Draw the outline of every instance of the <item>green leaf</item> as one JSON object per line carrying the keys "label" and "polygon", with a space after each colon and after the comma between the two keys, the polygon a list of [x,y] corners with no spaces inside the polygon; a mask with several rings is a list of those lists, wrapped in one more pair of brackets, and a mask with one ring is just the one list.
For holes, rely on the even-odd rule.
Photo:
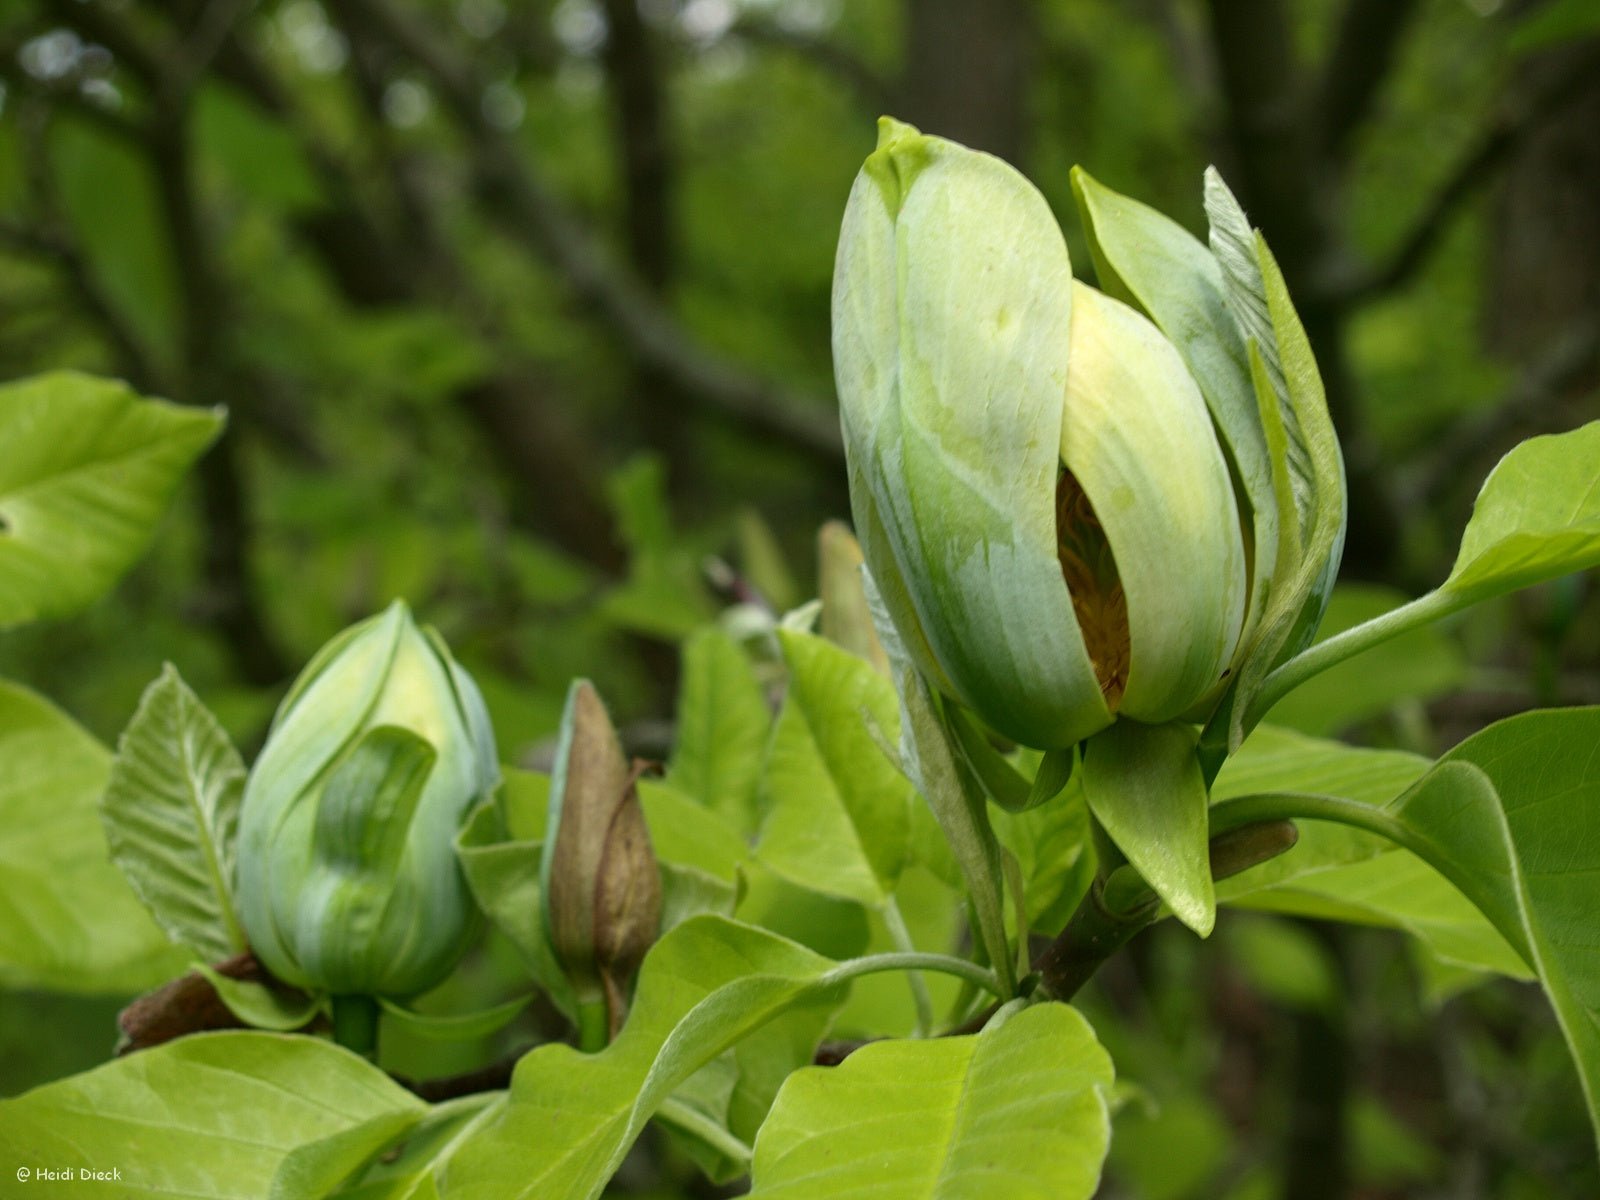
{"label": "green leaf", "polygon": [[720,814],[742,834],[754,833],[757,824],[756,791],[772,720],[762,691],[743,649],[729,636],[713,626],[698,630],[684,645],[682,681],[676,710],[677,734],[667,778],[671,785]]}
{"label": "green leaf", "polygon": [[838,1067],[801,1069],[785,1084],[755,1145],[752,1200],[810,1200],[822,1196],[871,1196],[886,1200],[949,1200],[1000,1196],[1046,1200],[1072,1200],[1094,1195],[1111,1135],[1106,1093],[1113,1079],[1111,1061],[1077,1011],[1052,1002],[1028,1008],[974,1036],[874,1043],[857,1050]]}
{"label": "green leaf", "polygon": [[[1250,704],[1273,667],[1305,647],[1321,618],[1341,558],[1346,521],[1346,492],[1343,463],[1310,342],[1290,298],[1281,270],[1261,235],[1256,232],[1215,168],[1208,168],[1204,181],[1211,247],[1223,274],[1227,300],[1247,344],[1259,355],[1259,372],[1253,372],[1269,444],[1281,433],[1282,459],[1274,463],[1275,485],[1281,492],[1286,484],[1297,519],[1291,522],[1281,508],[1277,559],[1266,604],[1255,639],[1240,662],[1230,714],[1229,748],[1235,752],[1243,741]],[[1276,414],[1271,412],[1271,398],[1277,398]]]}
{"label": "green leaf", "polygon": [[1049,803],[1018,813],[993,813],[995,828],[1002,843],[1016,856],[1023,876],[1030,929],[1051,934],[1059,933],[1086,892],[1094,875],[1095,857],[1092,850],[1089,815],[1080,776],[1075,776],[1064,792]]}
{"label": "green leaf", "polygon": [[1301,429],[1300,415],[1290,393],[1285,363],[1264,277],[1256,233],[1234,195],[1214,167],[1205,171],[1204,198],[1209,227],[1209,242],[1224,284],[1223,297],[1246,344],[1255,344],[1278,405],[1278,411],[1287,439],[1288,479],[1299,521],[1296,541],[1304,546],[1317,500],[1315,472],[1306,432]]}
{"label": "green leaf", "polygon": [[1459,744],[1413,787],[1382,808],[1306,793],[1241,798],[1217,808],[1213,820],[1220,828],[1269,815],[1344,822],[1402,845],[1448,877],[1538,975],[1572,1051],[1596,1133],[1600,1139],[1600,961],[1594,953],[1593,908],[1600,857],[1600,707],[1529,712],[1497,723]]}
{"label": "green leaf", "polygon": [[1531,712],[1504,720],[1467,739],[1442,758],[1441,765],[1472,764],[1489,778],[1500,803],[1492,810],[1442,802],[1436,807],[1404,812],[1401,817],[1464,862],[1482,861],[1487,867],[1480,873],[1493,898],[1474,897],[1500,930],[1537,971],[1574,1056],[1592,1121],[1600,1138],[1600,957],[1595,954],[1594,912],[1600,869],[1600,707]]}
{"label": "green leaf", "polygon": [[386,1017],[417,1036],[431,1040],[462,1041],[480,1040],[506,1026],[527,1008],[533,997],[524,994],[479,1011],[447,1014],[420,1013],[386,998],[379,997],[379,1004]]}
{"label": "green leaf", "polygon": [[549,777],[506,768],[498,800],[478,806],[457,837],[456,851],[469,887],[480,909],[518,951],[536,983],[545,990],[557,1008],[572,1018],[577,1011],[572,986],[551,947],[544,915],[541,875]]}
{"label": "green leaf", "polygon": [[[1254,732],[1237,755],[1229,759],[1212,787],[1213,803],[1255,794],[1305,792],[1340,796],[1379,807],[1414,784],[1431,765],[1424,757],[1404,752],[1358,748],[1265,725]],[[1255,907],[1274,907],[1269,890],[1299,888],[1308,877],[1379,856],[1403,853],[1384,840],[1360,829],[1326,822],[1301,823],[1299,841],[1291,851],[1216,884],[1219,901],[1231,902],[1250,896]]]}
{"label": "green leaf", "polygon": [[1090,810],[1131,864],[1182,922],[1204,937],[1210,934],[1215,918],[1215,894],[1209,866],[1206,786],[1196,757],[1194,732],[1184,725],[1144,726],[1124,719],[1092,738],[1085,748],[1082,785]]}
{"label": "green leaf", "polygon": [[183,474],[222,430],[221,413],[143,400],[124,384],[61,371],[0,387],[0,567],[0,628],[78,611],[101,597],[142,553]]}
{"label": "green leaf", "polygon": [[171,938],[191,948],[206,962],[218,962],[245,949],[246,942],[232,897],[239,807],[245,776],[244,763],[217,721],[169,663],[147,690],[120,740],[100,809],[111,856],[147,908]]}
{"label": "green leaf", "polygon": [[506,1106],[447,1164],[443,1190],[455,1200],[542,1200],[547,1197],[588,1200],[598,1196],[657,1107],[698,1069],[775,1017],[800,1005],[836,1005],[846,978],[832,962],[777,936],[715,916],[692,919],[662,939],[645,958],[630,1016],[617,1040],[598,1055],[586,1056],[562,1044],[539,1047],[518,1064]]}
{"label": "green leaf", "polygon": [[781,629],[778,634],[790,671],[789,692],[774,735],[764,780],[769,810],[756,852],[766,866],[808,887],[876,906],[891,892],[907,858],[912,795],[906,780],[879,750],[866,721],[892,736],[898,722],[893,687],[865,661],[815,635]]}
{"label": "green leaf", "polygon": [[207,964],[195,963],[192,969],[206,979],[232,1014],[253,1028],[276,1032],[290,1032],[304,1027],[322,1011],[322,1000],[314,995],[284,988],[274,988],[254,981],[234,979],[223,975]]}
{"label": "green leaf", "polygon": [[1442,589],[1469,603],[1600,564],[1600,420],[1567,433],[1530,438],[1509,452],[1485,479],[1464,534],[1456,562]]}
{"label": "green leaf", "polygon": [[107,1193],[127,1198],[189,1196],[258,1200],[266,1194],[280,1165],[295,1147],[376,1121],[403,1124],[421,1117],[427,1106],[362,1058],[321,1040],[292,1035],[251,1032],[197,1034],[118,1059],[92,1071],[38,1088],[0,1104],[0,1156],[9,1164],[47,1164],[55,1168],[118,1170],[122,1177]]}
{"label": "green leaf", "polygon": [[[543,915],[540,876],[550,777],[506,766],[499,798],[476,809],[457,838],[457,854],[477,905],[518,950],[536,982],[549,993],[556,1005],[570,1015],[575,1011],[570,984],[551,951]],[[741,839],[712,812],[668,787],[640,780],[640,799],[658,857],[662,860],[663,930],[701,911],[731,908],[733,880],[748,852]]]}
{"label": "green leaf", "polygon": [[1529,439],[1509,452],[1491,472],[1480,491],[1451,574],[1438,589],[1353,628],[1281,664],[1234,709],[1234,721],[1249,724],[1309,678],[1360,653],[1487,598],[1600,565],[1600,423],[1594,421],[1572,432]]}
{"label": "green leaf", "polygon": [[[367,1156],[357,1172],[339,1179],[336,1187],[327,1193],[329,1200],[439,1200],[438,1177],[457,1149],[484,1123],[498,1112],[505,1093],[493,1092],[468,1096],[436,1105],[398,1139],[383,1141],[374,1136],[376,1131],[364,1129],[359,1143]],[[289,1190],[288,1184],[302,1178],[307,1169],[302,1163],[306,1157],[315,1156],[325,1162],[333,1157],[321,1143],[312,1143],[295,1150],[285,1162],[274,1182],[273,1200],[297,1200],[308,1193]],[[356,1139],[348,1133],[341,1138],[347,1145]]]}
{"label": "green leaf", "polygon": [[[1450,882],[1412,853],[1373,833],[1326,821],[1299,822],[1299,842],[1291,851],[1217,884],[1219,901],[1227,904],[1307,917],[1399,928],[1417,938],[1435,958],[1515,977],[1528,977],[1528,968],[1492,925]],[[1404,752],[1358,748],[1271,727],[1261,727],[1223,769],[1212,791],[1216,802],[1257,793],[1290,792],[1335,795],[1379,808],[1411,788],[1430,767],[1426,758]]]}
{"label": "green leaf", "polygon": [[1102,290],[1141,308],[1177,349],[1200,388],[1213,419],[1222,436],[1250,504],[1255,556],[1250,604],[1240,642],[1247,645],[1265,604],[1277,557],[1278,513],[1274,497],[1273,472],[1258,414],[1242,333],[1229,308],[1222,272],[1209,249],[1170,217],[1102,185],[1080,167],[1072,168],[1073,188]]}
{"label": "green leaf", "polygon": [[896,626],[890,620],[882,593],[873,574],[863,576],[870,611],[888,662],[899,704],[901,765],[934,815],[968,892],[980,945],[1000,976],[1003,991],[1010,996],[1015,990],[1010,947],[1006,931],[1006,909],[1000,845],[990,821],[986,792],[968,766],[941,700],[911,660]]}
{"label": "green leaf", "polygon": [[338,1132],[297,1147],[284,1157],[273,1177],[269,1200],[301,1200],[306,1197],[324,1197],[398,1140],[403,1138],[419,1124],[420,1114],[412,1109],[382,1113]]}
{"label": "green leaf", "polygon": [[109,858],[96,805],[107,784],[111,757],[107,750],[46,700],[16,685],[0,682],[0,855],[0,980],[9,986],[80,992],[132,992],[150,987],[182,971],[187,956],[167,941]]}
{"label": "green leaf", "polygon": [[739,832],[720,816],[668,785],[642,778],[636,786],[658,860],[698,870],[718,880],[732,882],[739,868],[750,856],[749,847]]}

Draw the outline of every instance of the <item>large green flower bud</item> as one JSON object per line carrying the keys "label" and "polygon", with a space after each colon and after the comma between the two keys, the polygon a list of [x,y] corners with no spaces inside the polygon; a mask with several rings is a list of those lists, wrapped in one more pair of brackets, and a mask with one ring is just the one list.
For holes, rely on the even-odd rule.
{"label": "large green flower bud", "polygon": [[438,984],[458,960],[474,930],[476,911],[455,855],[454,838],[469,810],[497,786],[498,768],[492,733],[480,693],[433,630],[419,628],[404,604],[397,601],[387,610],[342,632],[315,656],[284,699],[246,785],[241,811],[237,893],[241,918],[255,954],[275,976],[299,986],[332,994],[410,996]]}
{"label": "large green flower bud", "polygon": [[1066,244],[1044,198],[1020,174],[997,159],[888,121],[849,198],[837,257],[833,299],[834,352],[856,528],[886,607],[917,666],[932,683],[1010,738],[1041,748],[1069,747],[1124,715],[1152,725],[1183,717],[1219,694],[1239,640],[1247,595],[1245,542],[1232,479],[1200,391],[1176,349],[1143,314],[1072,279]]}

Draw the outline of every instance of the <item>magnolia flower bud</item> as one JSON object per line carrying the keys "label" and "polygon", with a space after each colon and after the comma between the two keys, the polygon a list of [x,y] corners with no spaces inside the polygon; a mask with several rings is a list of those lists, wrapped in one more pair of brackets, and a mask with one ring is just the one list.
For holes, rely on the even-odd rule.
{"label": "magnolia flower bud", "polygon": [[1176,350],[1143,314],[1073,279],[1064,240],[1044,198],[1017,171],[991,157],[887,120],[849,198],[836,263],[833,299],[834,354],[857,534],[890,616],[920,670],[933,684],[1011,739],[1045,749],[1067,747],[1110,725],[1119,714],[1154,725],[1184,716],[1218,695],[1239,639],[1246,599],[1245,539],[1232,479],[1199,388]]}
{"label": "magnolia flower bud", "polygon": [[659,933],[662,907],[661,875],[636,791],[637,770],[629,766],[603,703],[588,680],[576,680],[570,687],[553,772],[541,875],[546,926],[552,950],[574,986],[586,1049],[594,1049],[604,1041],[597,1020],[604,1015],[611,1036],[619,1029],[632,976]]}
{"label": "magnolia flower bud", "polygon": [[399,600],[387,610],[342,632],[315,656],[284,699],[246,785],[241,812],[237,891],[240,915],[254,952],[275,976],[301,987],[341,995],[410,996],[440,983],[464,952],[477,916],[454,850],[454,838],[470,809],[493,791],[499,776],[492,731],[480,693],[432,629],[420,629]]}

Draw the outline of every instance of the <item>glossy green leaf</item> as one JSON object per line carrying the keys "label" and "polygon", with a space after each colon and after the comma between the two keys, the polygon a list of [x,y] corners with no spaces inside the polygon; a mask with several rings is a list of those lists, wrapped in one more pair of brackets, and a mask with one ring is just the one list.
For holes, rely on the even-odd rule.
{"label": "glossy green leaf", "polygon": [[899,701],[901,738],[899,752],[903,767],[932,812],[964,883],[976,925],[977,939],[989,961],[996,966],[1007,994],[1014,992],[1011,952],[1006,930],[1006,904],[1000,845],[991,823],[986,793],[968,766],[941,699],[910,660],[895,626],[890,621],[875,577],[866,575],[866,593],[878,634],[886,654]]}
{"label": "glossy green leaf", "polygon": [[818,597],[822,604],[817,631],[829,641],[870,662],[881,673],[888,674],[887,659],[875,631],[863,584],[862,572],[864,557],[860,544],[844,522],[833,520],[823,523],[818,535]]}
{"label": "glossy green leaf", "polygon": [[[537,983],[546,990],[557,1007],[570,1015],[576,1011],[571,987],[550,946],[545,922],[540,878],[543,844],[543,808],[535,829],[523,824],[519,832],[538,832],[538,837],[520,838],[507,833],[503,815],[494,803],[486,803],[475,810],[457,838],[457,855],[477,905],[517,950]],[[504,803],[516,776],[508,773],[500,803]]]}
{"label": "glossy green leaf", "polygon": [[1112,1063],[1084,1019],[1068,1006],[1050,1003],[1028,1008],[974,1036],[870,1043],[837,1067],[803,1069],[786,1082],[756,1143],[751,1196],[763,1200],[811,1200],[823,1196],[871,1196],[886,1200],[987,1200],[998,1195],[1021,1200],[1085,1200],[1095,1192],[1110,1138],[1106,1093],[1113,1081]]}
{"label": "glossy green leaf", "polygon": [[245,777],[245,766],[224,730],[169,663],[159,678],[147,688],[120,741],[100,810],[112,858],[169,937],[191,948],[207,962],[216,962],[245,950],[246,940],[232,903],[239,808]]}
{"label": "glossy green leaf", "polygon": [[1471,602],[1600,564],[1600,420],[1566,433],[1532,438],[1513,449],[1497,465],[1482,485],[1462,540],[1457,560],[1442,590]]}
{"label": "glossy green leaf", "polygon": [[271,987],[255,981],[235,979],[222,974],[209,965],[196,962],[193,969],[208,981],[231,1013],[252,1028],[276,1032],[289,1032],[303,1028],[323,1011],[323,998],[286,988]]}
{"label": "glossy green leaf", "polygon": [[1122,719],[1087,743],[1082,770],[1084,793],[1090,810],[1131,864],[1184,924],[1206,937],[1215,921],[1215,897],[1208,856],[1207,794],[1196,755],[1194,731],[1183,725],[1144,726]]}
{"label": "glossy green leaf", "polygon": [[[1529,712],[1497,723],[1464,741],[1441,759],[1441,766],[1470,763],[1491,780],[1499,805],[1492,811],[1443,804],[1426,812],[1404,813],[1406,819],[1465,863],[1483,862],[1482,883],[1493,890],[1490,902],[1474,897],[1500,930],[1537,971],[1574,1056],[1593,1123],[1600,1138],[1600,956],[1595,953],[1595,880],[1600,877],[1600,707]],[[1519,927],[1525,934],[1525,945],[1516,938]]]}
{"label": "glossy green leaf", "polygon": [[[1530,973],[1518,954],[1460,891],[1414,854],[1371,832],[1325,821],[1299,821],[1299,843],[1289,852],[1217,884],[1219,902],[1299,916],[1400,928],[1420,940],[1435,957],[1457,964],[1524,978]],[[1212,791],[1216,802],[1260,792],[1300,792],[1340,796],[1377,807],[1386,804],[1412,787],[1430,767],[1426,759],[1409,753],[1353,747],[1272,727],[1262,727],[1252,734],[1239,754],[1227,762]]]}
{"label": "glossy green leaf", "polygon": [[1242,799],[1218,808],[1215,820],[1222,825],[1265,812],[1347,822],[1402,845],[1450,879],[1538,975],[1572,1051],[1596,1132],[1600,1138],[1600,963],[1593,951],[1593,881],[1600,867],[1600,707],[1529,712],[1497,723],[1459,744],[1413,787],[1374,811],[1336,799],[1293,794]]}
{"label": "glossy green leaf", "polygon": [[[1234,195],[1213,166],[1204,173],[1204,195],[1211,251],[1220,269],[1224,300],[1246,345],[1255,344],[1278,405],[1278,413],[1287,438],[1288,479],[1298,519],[1297,541],[1305,546],[1317,500],[1317,482],[1307,430],[1301,428],[1301,412],[1290,393],[1285,352],[1270,301],[1256,233]],[[1279,569],[1292,569],[1293,563],[1282,563]]]}
{"label": "glossy green leaf", "polygon": [[168,942],[110,860],[96,806],[110,774],[110,753],[57,708],[26,689],[0,681],[0,859],[0,980],[8,985],[78,992],[134,992],[182,971],[188,956]]}
{"label": "glossy green leaf", "polygon": [[266,1195],[281,1164],[296,1147],[377,1121],[399,1127],[422,1116],[427,1106],[367,1061],[327,1042],[302,1036],[251,1032],[197,1034],[118,1059],[98,1068],[0,1103],[0,1156],[9,1164],[45,1164],[58,1169],[119,1170],[121,1177],[106,1193],[128,1198],[188,1196],[257,1200]]}
{"label": "glossy green leaf", "polygon": [[884,735],[893,737],[898,721],[892,685],[863,660],[817,636],[782,629],[779,636],[790,671],[789,692],[774,735],[764,780],[768,812],[756,851],[763,864],[805,886],[877,906],[891,892],[908,853],[911,790],[902,774],[884,757],[867,724],[869,718]]}
{"label": "glossy green leaf", "polygon": [[334,1165],[335,1156],[361,1157],[356,1170],[332,1181],[337,1185],[326,1193],[330,1200],[439,1200],[438,1177],[455,1152],[480,1126],[497,1114],[505,1093],[488,1091],[435,1105],[399,1137],[383,1138],[382,1130],[369,1126],[337,1136],[343,1145],[331,1148],[319,1142],[300,1147],[287,1158],[274,1182],[273,1200],[299,1200],[308,1192],[291,1190],[316,1168],[312,1163]]}
{"label": "glossy green leaf", "polygon": [[478,1041],[505,1027],[528,1007],[532,997],[524,994],[477,1011],[462,1013],[421,1013],[386,998],[379,998],[379,1004],[386,1018],[419,1037],[433,1040],[456,1041]]}
{"label": "glossy green leaf", "polygon": [[1053,934],[1059,932],[1087,891],[1095,870],[1095,856],[1092,849],[1089,814],[1080,778],[1076,775],[1065,791],[1046,804],[1018,813],[993,813],[994,828],[1003,845],[1017,858],[1023,877],[1031,930]]}
{"label": "glossy green leaf", "polygon": [[676,738],[667,776],[669,784],[717,812],[743,834],[753,833],[757,825],[756,792],[771,724],[771,714],[745,652],[730,636],[713,626],[697,631],[683,646],[683,673],[676,712]]}
{"label": "glossy green leaf", "polygon": [[739,832],[719,815],[666,784],[642,778],[638,783],[639,797],[657,856],[661,861],[695,869],[721,881],[733,882],[739,868],[750,857],[750,848]]}
{"label": "glossy green leaf", "polygon": [[[1240,664],[1230,716],[1228,747],[1235,752],[1244,739],[1250,706],[1271,669],[1309,642],[1326,606],[1341,555],[1346,524],[1346,492],[1343,463],[1314,356],[1276,260],[1214,168],[1206,172],[1205,192],[1211,247],[1222,271],[1228,303],[1246,340],[1259,356],[1260,374],[1253,372],[1270,451],[1275,432],[1281,433],[1283,457],[1274,467],[1276,487],[1289,491],[1298,520],[1291,524],[1280,510],[1279,547],[1269,594],[1254,641]],[[1275,415],[1270,410],[1273,396],[1278,401]]]}
{"label": "glossy green leaf", "polygon": [[284,1157],[273,1177],[269,1200],[300,1200],[305,1197],[325,1197],[420,1124],[421,1114],[411,1108],[381,1113],[337,1132],[296,1147]]}
{"label": "glossy green leaf", "polygon": [[217,436],[224,422],[220,413],[141,399],[124,384],[70,372],[59,372],[0,386],[0,580],[0,628],[77,611],[103,596],[143,551],[184,472]]}
{"label": "glossy green leaf", "polygon": [[588,1200],[598,1196],[657,1107],[699,1068],[778,1015],[802,1004],[836,1004],[844,981],[829,960],[773,935],[715,917],[700,917],[681,926],[659,942],[646,958],[629,1018],[617,1040],[599,1055],[585,1056],[564,1045],[541,1046],[518,1063],[506,1105],[450,1162],[444,1171],[444,1194],[463,1200],[542,1200],[547,1197]]}

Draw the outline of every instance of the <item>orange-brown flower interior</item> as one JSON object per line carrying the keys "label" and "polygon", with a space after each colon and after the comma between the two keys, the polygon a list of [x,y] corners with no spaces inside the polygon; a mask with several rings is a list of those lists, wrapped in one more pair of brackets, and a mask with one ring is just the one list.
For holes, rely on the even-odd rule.
{"label": "orange-brown flower interior", "polygon": [[1058,477],[1056,504],[1058,556],[1084,642],[1108,707],[1116,711],[1128,681],[1131,646],[1126,600],[1111,546],[1088,498],[1074,475],[1063,467]]}

